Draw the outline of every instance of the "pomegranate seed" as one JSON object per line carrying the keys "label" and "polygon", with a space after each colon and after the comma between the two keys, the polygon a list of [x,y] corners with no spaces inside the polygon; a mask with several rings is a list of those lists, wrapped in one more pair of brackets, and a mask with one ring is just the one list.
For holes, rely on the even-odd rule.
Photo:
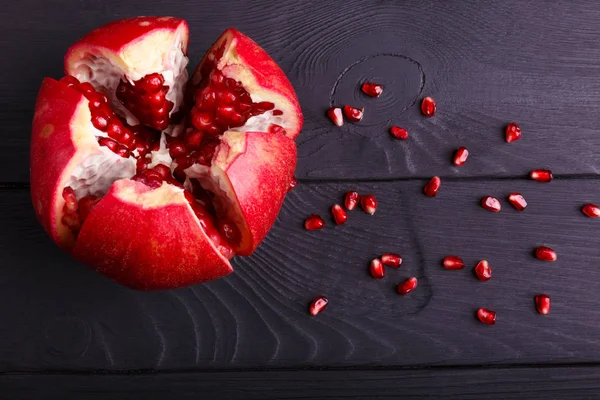
{"label": "pomegranate seed", "polygon": [[553,178],[552,173],[550,170],[537,169],[530,172],[530,178],[539,182],[546,183],[552,181]]}
{"label": "pomegranate seed", "polygon": [[84,83],[80,83],[78,87],[79,91],[85,95],[87,98],[87,96],[92,94],[95,93],[95,90],[92,84],[88,82],[82,82]]}
{"label": "pomegranate seed", "polygon": [[545,294],[540,294],[535,296],[535,303],[538,314],[545,315],[549,314],[551,305],[551,300],[549,296]]}
{"label": "pomegranate seed", "polygon": [[509,143],[520,139],[522,134],[521,129],[518,124],[512,122],[507,125],[506,130],[506,142],[508,142]]}
{"label": "pomegranate seed", "polygon": [[181,156],[183,156],[187,154],[187,150],[184,144],[178,141],[172,141],[169,146],[169,153],[172,158],[177,158]]}
{"label": "pomegranate seed", "polygon": [[328,304],[328,299],[324,296],[318,296],[311,302],[309,307],[309,311],[312,316],[315,316],[321,312]]}
{"label": "pomegranate seed", "polygon": [[457,256],[452,255],[444,258],[443,262],[443,266],[447,269],[452,270],[456,270],[464,268],[465,264],[461,258]]}
{"label": "pomegranate seed", "polygon": [[374,195],[370,194],[368,194],[361,197],[360,201],[362,209],[369,214],[372,215],[376,212],[377,205],[377,201]]}
{"label": "pomegranate seed", "polygon": [[496,321],[496,312],[485,308],[479,308],[477,311],[477,316],[481,323],[488,325],[495,325]]}
{"label": "pomegranate seed", "polygon": [[481,200],[481,206],[488,211],[497,212],[501,211],[501,205],[500,201],[496,197],[490,196],[484,196]]}
{"label": "pomegranate seed", "polygon": [[477,278],[481,281],[487,281],[491,279],[492,275],[492,270],[487,260],[482,260],[476,265],[475,270],[475,271]]}
{"label": "pomegranate seed", "polygon": [[432,97],[425,97],[422,101],[421,106],[421,110],[422,114],[428,117],[432,117],[435,114],[436,110],[436,104]]}
{"label": "pomegranate seed", "polygon": [[77,87],[80,83],[80,81],[76,78],[70,75],[68,75],[61,78],[59,82],[65,83],[68,87]]}
{"label": "pomegranate seed", "polygon": [[378,97],[382,94],[383,90],[383,86],[380,84],[368,82],[364,82],[361,88],[362,92],[371,97]]}
{"label": "pomegranate seed", "polygon": [[289,182],[288,187],[288,191],[290,191],[296,187],[297,185],[297,179],[294,177],[292,177]]}
{"label": "pomegranate seed", "polygon": [[103,137],[102,137],[98,139],[98,141],[99,145],[108,147],[111,151],[116,152],[117,150],[118,144],[119,143],[114,140],[109,138]]}
{"label": "pomegranate seed", "polygon": [[458,166],[462,166],[466,161],[469,155],[467,148],[463,147],[459,147],[456,151],[454,155],[453,160],[454,165]]}
{"label": "pomegranate seed", "polygon": [[152,169],[155,171],[164,179],[165,179],[171,175],[171,169],[166,165],[162,164],[158,164]]}
{"label": "pomegranate seed", "polygon": [[594,204],[590,203],[583,205],[582,210],[583,214],[590,218],[600,218],[600,207]]}
{"label": "pomegranate seed", "polygon": [[305,221],[304,225],[306,230],[317,230],[321,229],[325,226],[325,222],[324,221],[319,215],[313,214],[312,213]]}
{"label": "pomegranate seed", "polygon": [[68,186],[63,189],[62,196],[65,201],[65,210],[68,211],[76,211],[78,207],[78,203],[74,190],[69,186]]}
{"label": "pomegranate seed", "polygon": [[350,106],[347,105],[343,107],[343,113],[346,118],[350,121],[354,122],[358,122],[362,120],[363,118],[364,108],[360,109]]}
{"label": "pomegranate seed", "polygon": [[429,197],[435,197],[441,185],[441,179],[437,176],[435,176],[424,186],[423,190],[425,195]]}
{"label": "pomegranate seed", "polygon": [[79,201],[79,214],[81,218],[82,221],[86,219],[89,215],[91,211],[96,205],[100,200],[97,196],[92,195],[88,195],[84,197]]}
{"label": "pomegranate seed", "polygon": [[353,210],[357,205],[360,199],[360,196],[358,192],[354,191],[350,191],[346,193],[344,202],[346,210]]}
{"label": "pomegranate seed", "polygon": [[327,114],[329,118],[333,123],[335,125],[339,127],[343,126],[343,120],[342,109],[338,107],[331,107],[327,112]]}
{"label": "pomegranate seed", "polygon": [[389,131],[390,134],[393,138],[401,140],[407,140],[408,138],[408,132],[406,129],[396,126],[392,126]]}
{"label": "pomegranate seed", "polygon": [[69,228],[74,231],[78,231],[80,229],[81,225],[81,220],[78,214],[76,213],[67,213],[62,216],[61,221],[63,224]]}
{"label": "pomegranate seed", "polygon": [[382,263],[387,266],[395,268],[399,268],[402,263],[402,259],[399,254],[391,253],[384,253],[380,258]]}
{"label": "pomegranate seed", "polygon": [[523,196],[519,193],[512,193],[508,195],[508,200],[513,207],[519,211],[523,211],[527,206],[527,203]]}
{"label": "pomegranate seed", "polygon": [[411,277],[398,285],[397,288],[397,292],[402,295],[406,295],[411,292],[417,287],[418,281],[416,277]]}
{"label": "pomegranate seed", "polygon": [[369,269],[371,276],[376,279],[381,279],[383,278],[385,273],[384,270],[382,262],[379,259],[375,258],[370,262]]}
{"label": "pomegranate seed", "polygon": [[109,124],[109,120],[110,118],[107,113],[106,113],[102,110],[97,110],[97,112],[92,116],[91,121],[93,126],[97,129],[101,131],[106,132],[108,128]]}
{"label": "pomegranate seed", "polygon": [[556,252],[552,249],[548,247],[544,246],[540,246],[536,248],[535,253],[536,257],[540,260],[544,261],[548,261],[552,262],[557,260],[557,256]]}
{"label": "pomegranate seed", "polygon": [[128,158],[132,155],[131,154],[129,150],[126,146],[122,145],[118,145],[115,151],[115,153],[124,158]]}
{"label": "pomegranate seed", "polygon": [[339,204],[336,204],[332,206],[331,210],[336,224],[341,225],[347,222],[348,217],[346,212],[344,210]]}

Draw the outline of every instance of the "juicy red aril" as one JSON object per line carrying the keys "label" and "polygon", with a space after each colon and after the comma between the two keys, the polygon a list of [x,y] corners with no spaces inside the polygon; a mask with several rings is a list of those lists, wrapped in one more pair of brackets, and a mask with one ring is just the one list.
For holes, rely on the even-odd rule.
{"label": "juicy red aril", "polygon": [[501,205],[500,201],[496,197],[490,196],[484,196],[481,200],[481,206],[488,211],[497,212],[501,211]]}
{"label": "juicy red aril", "polygon": [[87,195],[79,200],[79,214],[82,221],[86,219],[91,211],[96,205],[100,200],[97,196],[91,195]]}
{"label": "juicy red aril", "polygon": [[99,130],[103,132],[106,132],[109,124],[109,120],[110,116],[105,112],[103,110],[99,110],[94,114],[92,116],[91,121],[94,127]]}
{"label": "juicy red aril", "polygon": [[454,154],[453,159],[453,161],[454,165],[458,166],[462,166],[466,161],[469,155],[467,148],[463,147],[459,147]]}
{"label": "juicy red aril", "polygon": [[361,87],[362,92],[371,97],[378,97],[382,94],[383,90],[383,86],[377,83],[365,82]]}
{"label": "juicy red aril", "polygon": [[401,140],[407,140],[408,138],[408,132],[406,129],[396,126],[392,126],[389,131],[390,134],[393,138]]}
{"label": "juicy red aril", "polygon": [[122,145],[118,145],[116,150],[115,153],[120,156],[124,158],[129,158],[131,154],[129,150],[126,146]]}
{"label": "juicy red aril", "polygon": [[169,153],[172,158],[178,158],[178,157],[186,155],[188,152],[185,145],[181,142],[177,140],[172,140],[168,147],[169,147]]}
{"label": "juicy red aril", "polygon": [[385,273],[384,270],[382,262],[379,259],[375,258],[370,263],[369,267],[369,271],[372,277],[376,279],[381,279],[383,278]]}
{"label": "juicy red aril", "polygon": [[319,215],[313,214],[306,219],[304,223],[305,229],[310,230],[317,230],[321,229],[325,226],[325,222],[324,221]]}
{"label": "juicy red aril", "polygon": [[138,80],[131,83],[122,79],[117,88],[116,95],[117,99],[143,124],[158,130],[163,130],[167,128],[169,124],[169,114],[175,104],[165,98],[170,87],[164,85],[164,79],[162,75],[158,73],[154,73],[145,76]]}
{"label": "juicy red aril", "polygon": [[292,177],[289,182],[288,185],[288,191],[290,191],[294,189],[297,185],[297,179],[294,177]]}
{"label": "juicy red aril", "polygon": [[313,316],[317,315],[318,314],[327,306],[328,302],[328,301],[327,297],[323,296],[318,296],[310,303],[309,308],[309,313]]}
{"label": "juicy red aril", "polygon": [[397,292],[402,295],[406,295],[411,292],[417,287],[418,281],[416,277],[411,277],[398,285],[397,288]]}
{"label": "juicy red aril", "polygon": [[519,193],[512,193],[508,195],[508,200],[513,207],[519,211],[523,211],[527,206],[527,203],[523,196]]}
{"label": "juicy red aril", "polygon": [[522,134],[521,129],[518,124],[512,122],[507,125],[505,134],[506,138],[506,142],[508,142],[509,143],[520,139]]}
{"label": "juicy red aril", "polygon": [[70,187],[68,186],[63,189],[62,196],[65,201],[65,203],[64,207],[65,211],[70,212],[76,211],[78,207],[78,204],[76,196],[74,190]]}
{"label": "juicy red aril", "polygon": [[545,294],[540,294],[535,296],[535,303],[537,312],[542,315],[546,315],[549,314],[551,306],[551,300],[549,296]]}
{"label": "juicy red aril", "polygon": [[391,253],[386,253],[382,255],[381,255],[380,259],[383,264],[390,267],[397,268],[402,264],[402,259],[399,254]]}
{"label": "juicy red aril", "polygon": [[477,277],[480,281],[487,281],[491,279],[492,275],[492,270],[487,260],[482,260],[476,265],[475,269],[475,273]]}
{"label": "juicy red aril", "polygon": [[582,210],[583,214],[590,218],[600,218],[600,207],[594,204],[590,203],[583,205]]}
{"label": "juicy red aril", "polygon": [[332,108],[328,109],[327,114],[332,123],[340,128],[343,124],[343,120],[342,109],[338,107],[330,107]]}
{"label": "juicy red aril", "polygon": [[169,167],[163,164],[158,164],[152,169],[155,171],[164,179],[168,178],[171,174],[171,171]]}
{"label": "juicy red aril", "polygon": [[285,129],[281,126],[276,124],[271,124],[268,129],[269,134],[270,133],[277,134],[281,134],[285,135],[286,133]]}
{"label": "juicy red aril", "polygon": [[60,82],[65,84],[69,87],[75,87],[79,85],[80,83],[80,81],[76,78],[72,76],[68,75],[63,77],[60,80]]}
{"label": "juicy red aril", "polygon": [[530,178],[534,180],[539,182],[546,183],[552,181],[553,177],[552,172],[549,170],[537,169],[536,170],[532,170],[530,173]]}
{"label": "juicy red aril", "polygon": [[354,122],[358,122],[362,120],[364,112],[364,108],[360,109],[350,106],[347,105],[343,107],[343,113],[346,118],[350,121]]}
{"label": "juicy red aril", "polygon": [[452,255],[444,258],[443,262],[443,266],[447,269],[454,270],[462,269],[465,265],[463,261],[460,257]]}
{"label": "juicy red aril", "polygon": [[548,261],[552,262],[557,260],[557,256],[556,252],[552,249],[548,247],[544,246],[540,246],[536,248],[535,253],[537,259],[544,261]]}
{"label": "juicy red aril", "polygon": [[88,82],[83,82],[78,85],[78,90],[82,93],[87,97],[87,96],[92,94],[95,93],[95,90],[92,84]]}
{"label": "juicy red aril", "polygon": [[196,131],[192,129],[193,130],[188,130],[184,135],[184,139],[185,147],[189,150],[196,150],[200,148],[203,138],[204,134],[202,132]]}
{"label": "juicy red aril", "polygon": [[75,233],[80,230],[81,224],[81,220],[78,214],[76,213],[66,213],[61,217],[61,222],[69,228]]}
{"label": "juicy red aril", "polygon": [[435,114],[436,110],[436,104],[432,97],[425,97],[422,101],[421,106],[421,110],[422,114],[428,117],[432,117]]}
{"label": "juicy red aril", "polygon": [[376,211],[377,205],[377,201],[374,195],[370,194],[368,194],[361,197],[360,202],[362,209],[367,213],[371,215],[373,215]]}
{"label": "juicy red aril", "polygon": [[349,210],[353,210],[357,205],[360,199],[360,196],[358,192],[354,191],[350,191],[346,193],[344,203],[346,209]]}
{"label": "juicy red aril", "polygon": [[477,311],[477,317],[481,323],[488,325],[494,325],[496,322],[496,312],[488,309],[486,308],[479,308]]}
{"label": "juicy red aril", "polygon": [[111,151],[116,152],[119,145],[115,140],[106,137],[102,137],[98,139],[98,141],[99,145],[108,147]]}
{"label": "juicy red aril", "polygon": [[441,179],[437,176],[435,176],[424,186],[423,190],[424,194],[429,197],[435,197],[441,185]]}
{"label": "juicy red aril", "polygon": [[347,222],[348,217],[346,212],[344,210],[339,204],[336,204],[332,206],[331,210],[336,224],[341,225]]}
{"label": "juicy red aril", "polygon": [[235,224],[225,220],[220,220],[218,226],[219,230],[223,237],[227,239],[231,243],[237,243],[240,239],[240,233]]}

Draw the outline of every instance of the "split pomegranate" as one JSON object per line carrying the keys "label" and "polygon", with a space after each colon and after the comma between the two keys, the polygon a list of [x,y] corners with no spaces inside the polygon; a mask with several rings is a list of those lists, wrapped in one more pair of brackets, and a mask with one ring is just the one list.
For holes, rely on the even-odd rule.
{"label": "split pomegranate", "polygon": [[469,153],[466,147],[459,147],[456,151],[453,157],[453,161],[454,165],[459,166],[463,166],[466,161],[469,155]]}
{"label": "split pomegranate", "polygon": [[390,134],[393,138],[401,140],[407,140],[408,138],[408,132],[406,129],[398,127],[399,126],[392,126],[389,131]]}
{"label": "split pomegranate", "polygon": [[539,260],[552,262],[557,260],[557,256],[556,252],[552,249],[548,247],[544,246],[540,246],[536,248],[535,252],[536,258],[540,259]]}
{"label": "split pomegranate", "polygon": [[490,196],[484,196],[481,200],[481,206],[485,209],[489,211],[496,212],[500,212],[501,210],[501,205],[500,201],[496,197]]}
{"label": "split pomegranate", "polygon": [[402,259],[399,254],[391,253],[384,253],[380,258],[382,263],[387,266],[395,268],[399,268],[402,263]]}
{"label": "split pomegranate", "polygon": [[378,97],[382,94],[383,90],[383,86],[380,84],[369,82],[365,82],[361,87],[362,92],[371,97]]}
{"label": "split pomegranate", "polygon": [[448,256],[443,259],[443,264],[444,268],[452,270],[456,270],[464,268],[465,265],[463,261],[460,257],[453,255],[449,256]]}
{"label": "split pomegranate", "polygon": [[309,313],[313,316],[315,316],[321,312],[328,305],[328,301],[327,297],[323,296],[318,296],[310,303],[309,308]]}
{"label": "split pomegranate", "polygon": [[369,214],[372,215],[376,212],[377,205],[377,201],[374,195],[370,194],[369,194],[362,196],[360,199],[360,203],[363,210],[364,211]]}
{"label": "split pomegranate", "polygon": [[506,141],[507,142],[509,143],[520,139],[522,135],[521,130],[521,129],[518,124],[512,122],[507,125],[505,133]]}
{"label": "split pomegranate", "polygon": [[553,180],[553,176],[551,171],[549,170],[537,169],[536,170],[532,170],[530,173],[530,178],[539,182],[545,183],[549,182]]}
{"label": "split pomegranate", "polygon": [[384,276],[385,272],[383,266],[383,265],[380,259],[375,258],[370,262],[369,269],[371,276],[376,279],[382,279]]}
{"label": "split pomegranate", "polygon": [[475,273],[477,277],[480,281],[487,281],[491,279],[492,275],[492,269],[487,260],[482,260],[476,265],[475,269]]}
{"label": "split pomegranate", "polygon": [[510,203],[513,207],[519,211],[523,211],[527,206],[527,203],[523,196],[519,193],[513,193],[509,194],[508,199]]}
{"label": "split pomegranate", "polygon": [[436,103],[433,98],[429,97],[425,97],[422,101],[421,106],[421,111],[424,116],[431,117],[435,114],[436,110]]}
{"label": "split pomegranate", "polygon": [[437,176],[435,176],[424,186],[423,190],[424,194],[429,197],[435,197],[441,185],[441,179]]}
{"label": "split pomegranate", "polygon": [[346,212],[344,210],[339,204],[335,204],[332,208],[331,210],[336,224],[341,225],[347,222],[348,217]]}
{"label": "split pomegranate", "polygon": [[338,107],[331,107],[327,112],[327,114],[329,118],[332,122],[335,125],[339,127],[343,126],[343,120],[342,109]]}
{"label": "split pomegranate", "polygon": [[416,277],[411,277],[398,285],[397,288],[397,292],[402,295],[406,295],[411,292],[417,287],[418,283],[418,281]]}
{"label": "split pomegranate", "polygon": [[551,306],[551,300],[549,296],[545,294],[540,294],[535,296],[535,299],[534,297],[537,312],[542,315],[546,315],[549,314]]}
{"label": "split pomegranate", "polygon": [[600,207],[594,204],[590,203],[583,205],[582,210],[583,214],[590,218],[600,218]]}
{"label": "split pomegranate", "polygon": [[488,325],[495,325],[496,321],[496,312],[488,309],[486,308],[479,308],[477,311],[477,317],[481,323]]}
{"label": "split pomegranate", "polygon": [[325,225],[323,218],[318,215],[314,214],[312,214],[306,219],[304,223],[305,229],[310,230],[317,230],[322,229]]}
{"label": "split pomegranate", "polygon": [[137,17],[114,22],[94,30],[70,47],[65,58],[66,77],[59,80],[45,79],[39,92],[34,116],[31,145],[31,195],[38,219],[57,245],[102,274],[132,288],[150,290],[174,288],[219,278],[233,271],[229,261],[234,255],[250,255],[266,236],[276,218],[286,194],[295,184],[296,147],[294,140],[301,130],[303,118],[294,90],[284,74],[266,52],[250,39],[234,29],[227,30],[208,51],[189,83],[186,70],[187,60],[188,27],[185,21],[170,17]]}
{"label": "split pomegranate", "polygon": [[349,121],[354,122],[358,122],[362,120],[363,118],[364,112],[364,108],[359,109],[351,106],[347,105],[343,107],[343,113],[344,115]]}
{"label": "split pomegranate", "polygon": [[350,191],[346,193],[345,198],[344,204],[346,209],[349,210],[353,210],[357,205],[360,200],[360,196],[358,192],[354,191]]}

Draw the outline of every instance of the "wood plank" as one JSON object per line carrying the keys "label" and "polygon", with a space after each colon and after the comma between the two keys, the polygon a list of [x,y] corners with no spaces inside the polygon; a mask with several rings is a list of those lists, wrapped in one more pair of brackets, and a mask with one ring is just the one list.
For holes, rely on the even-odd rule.
{"label": "wood plank", "polygon": [[[380,2],[367,4],[358,0],[340,0],[323,2],[257,1],[250,9],[245,1],[234,1],[199,4],[194,0],[150,0],[135,2],[85,0],[80,2],[28,0],[8,3],[3,10],[2,40],[0,46],[0,118],[3,123],[2,158],[0,162],[0,182],[27,182],[29,133],[36,93],[43,76],[60,76],[63,55],[69,44],[97,25],[125,16],[170,14],[188,19],[192,33],[190,53],[193,66],[225,27],[234,26],[250,35],[269,51],[287,73],[297,90],[306,118],[306,126],[300,138],[298,176],[305,179],[422,177],[440,174],[447,176],[519,176],[536,167],[551,167],[556,173],[599,175],[600,130],[595,116],[600,104],[600,85],[597,78],[600,67],[600,10],[593,1],[555,2],[490,1],[483,4],[475,1],[433,2]],[[362,124],[334,128],[323,115],[331,102],[367,106],[366,116]],[[366,99],[357,91],[357,82],[370,78],[384,83],[387,89],[380,99]],[[521,123],[525,139],[509,145],[503,142],[502,127],[512,119]],[[438,101],[438,114],[429,120],[420,116],[415,98],[431,95]],[[462,168],[448,167],[452,150],[463,144],[473,153],[470,162]],[[412,138],[406,142],[393,142],[385,132],[392,122],[408,128]]]}
{"label": "wood plank", "polygon": [[302,371],[253,371],[115,375],[0,375],[0,387],[5,397],[16,400],[35,398],[53,399],[76,398],[81,400],[104,399],[111,397],[155,399],[197,399],[199,395],[203,399],[387,399],[391,398],[414,399],[430,398],[463,399],[594,399],[600,389],[600,370],[596,367],[565,367],[494,369],[435,369],[390,371],[386,370]]}
{"label": "wood plank", "polygon": [[[600,361],[600,327],[595,322],[599,312],[594,302],[600,289],[599,221],[586,218],[577,209],[587,201],[600,202],[600,187],[597,180],[581,179],[541,184],[526,180],[504,180],[446,181],[435,200],[421,195],[423,180],[359,183],[302,183],[291,192],[271,233],[252,257],[234,259],[235,274],[211,283],[168,292],[142,293],[122,288],[83,267],[55,248],[38,226],[25,191],[0,192],[0,252],[4,269],[0,285],[0,312],[4,318],[0,331],[0,371],[50,370],[92,370],[274,367],[455,365]],[[349,222],[341,227],[333,227],[328,208],[350,188],[377,194],[380,206],[373,217],[359,210],[351,212]],[[492,194],[502,198],[511,191],[521,191],[531,205],[521,214],[505,203],[500,214],[489,213],[477,205],[481,195]],[[404,264],[380,282],[368,277],[367,261],[385,251],[400,251]],[[494,267],[494,278],[486,283],[477,282],[470,270],[483,257]],[[536,314],[532,297],[541,291],[553,297],[553,311],[547,318]],[[319,293],[330,297],[330,306],[315,319],[306,315],[307,303]],[[544,244],[556,248],[560,260],[546,264],[531,257],[533,247]],[[323,231],[307,232],[301,227],[305,217],[314,211],[326,217],[328,225]],[[474,311],[481,306],[497,310],[499,320],[495,327],[482,326],[474,317]],[[469,266],[463,271],[447,271],[440,266],[441,259],[450,253],[462,256]],[[394,292],[397,283],[412,275],[419,277],[419,289],[405,298]]]}

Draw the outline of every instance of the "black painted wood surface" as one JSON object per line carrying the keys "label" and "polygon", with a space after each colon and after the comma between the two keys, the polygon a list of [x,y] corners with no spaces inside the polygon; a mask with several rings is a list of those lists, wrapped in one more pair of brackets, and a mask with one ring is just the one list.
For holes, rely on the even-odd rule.
{"label": "black painted wood surface", "polygon": [[[475,394],[508,393],[530,397],[562,393],[545,387],[556,375],[542,374],[526,396],[519,385],[531,370],[511,366],[558,363],[565,381],[584,391],[599,388],[595,367],[585,371],[582,382],[572,363],[600,363],[599,291],[600,287],[600,221],[587,219],[578,210],[586,202],[600,203],[600,23],[600,7],[593,1],[447,1],[216,1],[24,1],[7,3],[0,12],[0,119],[3,123],[0,165],[0,251],[3,269],[0,278],[0,370],[5,373],[34,371],[221,370],[339,367],[381,368],[443,366],[446,376],[423,368],[417,376],[393,371],[383,377],[373,372],[277,372],[277,378],[257,372],[229,372],[222,380],[247,379],[309,397],[337,396],[330,387],[343,389],[336,379],[360,379],[375,397],[397,387],[394,379],[438,382],[440,394],[467,396],[456,382],[469,382],[476,365],[506,366],[501,373],[480,372],[499,389]],[[27,186],[30,123],[37,90],[44,76],[60,77],[65,48],[87,31],[110,20],[135,15],[172,15],[188,19],[191,30],[190,62],[193,66],[222,31],[231,25],[251,36],[278,61],[298,92],[307,123],[299,139],[298,187],[289,195],[273,230],[254,256],[235,260],[235,274],[208,284],[163,293],[141,293],[122,288],[86,269],[55,248],[35,221]],[[349,188],[376,194],[380,204],[374,217],[354,210],[347,225],[334,228],[327,209]],[[365,119],[359,124],[335,128],[323,114],[331,103],[365,105]],[[399,251],[405,264],[381,281],[373,281],[367,274],[367,261],[385,251]],[[1,376],[0,384],[16,392],[34,382],[44,388],[71,378]],[[359,92],[357,83],[369,78],[384,83],[386,88],[381,99],[368,99]],[[304,392],[280,382],[296,380],[333,379],[321,392]],[[307,302],[320,293],[330,297],[330,307],[315,319],[306,315]],[[305,232],[301,221],[313,211],[327,216],[328,227],[320,232]],[[493,280],[483,284],[472,277],[471,268],[484,257],[495,270]],[[532,297],[541,291],[552,295],[553,309],[548,317],[536,315]],[[418,290],[403,299],[394,292],[394,285],[413,274],[420,279]],[[422,196],[421,186],[435,173],[444,179],[439,196],[433,200]],[[542,263],[531,256],[533,247],[544,244],[558,250],[557,263]],[[498,311],[498,324],[491,328],[477,323],[473,311],[482,306]],[[550,167],[558,178],[548,185],[526,180],[528,170]],[[487,194],[503,198],[503,212],[494,215],[478,207],[478,199]],[[501,129],[513,119],[523,127],[523,140],[506,145]],[[469,265],[464,271],[445,271],[439,262],[447,254],[460,254]],[[439,112],[430,120],[419,115],[418,102],[425,94],[435,97]],[[522,213],[515,212],[504,199],[512,191],[521,191],[531,205]],[[464,167],[450,166],[452,151],[463,144],[473,153]],[[407,127],[411,136],[407,142],[392,141],[386,131],[391,123]],[[118,377],[114,384],[126,391],[146,382],[143,377]],[[73,380],[102,388],[113,378],[92,376]],[[208,390],[219,385],[191,384],[182,387]],[[170,375],[156,384],[176,385]],[[242,392],[228,394],[241,399]]]}

